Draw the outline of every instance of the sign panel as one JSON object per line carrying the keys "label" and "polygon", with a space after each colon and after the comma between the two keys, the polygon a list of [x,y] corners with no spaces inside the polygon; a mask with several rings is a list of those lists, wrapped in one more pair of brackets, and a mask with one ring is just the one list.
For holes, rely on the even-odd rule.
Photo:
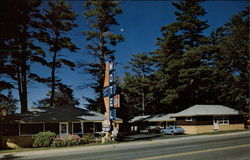
{"label": "sign panel", "polygon": [[105,76],[104,83],[104,87],[110,86],[109,85],[109,67],[110,69],[109,64],[107,61],[106,66]]}
{"label": "sign panel", "polygon": [[114,62],[106,62],[106,67],[104,83],[103,92],[104,102],[106,111],[104,116],[104,120],[102,124],[102,130],[105,132],[109,132],[111,129],[111,121],[116,119],[116,108],[119,108],[120,106],[120,96],[118,95],[116,95],[116,85],[114,84],[115,82],[115,66]]}
{"label": "sign panel", "polygon": [[109,83],[114,83],[115,81],[115,77],[114,72],[110,72],[109,75]]}
{"label": "sign panel", "polygon": [[115,120],[116,118],[116,109],[110,109],[110,120]]}
{"label": "sign panel", "polygon": [[109,99],[109,107],[112,108],[114,107],[114,99],[115,98],[111,97]]}
{"label": "sign panel", "polygon": [[109,120],[104,120],[102,123],[102,130],[106,132],[110,131],[111,129],[111,125]]}
{"label": "sign panel", "polygon": [[109,87],[109,96],[111,96],[115,95],[116,91],[116,85],[113,85]]}
{"label": "sign panel", "polygon": [[110,113],[109,112],[109,97],[104,97],[104,101],[106,112]]}
{"label": "sign panel", "polygon": [[109,92],[110,88],[108,87],[104,87],[103,92],[103,97],[109,97],[110,96]]}
{"label": "sign panel", "polygon": [[114,108],[120,108],[120,95],[118,94],[114,96]]}
{"label": "sign panel", "polygon": [[111,126],[102,126],[102,131],[107,132],[111,131]]}
{"label": "sign panel", "polygon": [[114,71],[115,69],[115,65],[113,61],[111,62],[106,62],[109,63],[109,71]]}

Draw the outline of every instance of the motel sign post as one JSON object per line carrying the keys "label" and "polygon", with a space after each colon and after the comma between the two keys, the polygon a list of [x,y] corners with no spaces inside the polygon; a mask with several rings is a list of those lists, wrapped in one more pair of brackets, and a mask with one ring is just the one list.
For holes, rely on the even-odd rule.
{"label": "motel sign post", "polygon": [[103,93],[105,108],[106,111],[104,115],[105,118],[102,125],[102,130],[105,132],[111,132],[113,127],[112,126],[112,121],[116,119],[116,109],[120,107],[120,97],[117,93],[116,95],[115,75],[115,66],[114,62],[106,62],[106,67],[104,84]]}

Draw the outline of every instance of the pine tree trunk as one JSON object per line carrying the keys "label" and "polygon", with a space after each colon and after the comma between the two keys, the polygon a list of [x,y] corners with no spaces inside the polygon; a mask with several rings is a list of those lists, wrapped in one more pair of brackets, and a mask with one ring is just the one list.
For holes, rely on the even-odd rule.
{"label": "pine tree trunk", "polygon": [[22,61],[21,70],[21,78],[20,83],[21,81],[20,85],[21,83],[20,87],[21,91],[21,98],[20,103],[21,101],[21,113],[23,113],[27,112],[27,77],[26,72],[27,70],[26,57],[25,55]]}
{"label": "pine tree trunk", "polygon": [[142,91],[142,115],[146,114],[145,113],[145,97],[143,89]]}
{"label": "pine tree trunk", "polygon": [[24,113],[28,111],[27,102],[27,67],[27,45],[26,47],[27,38],[25,34],[26,32],[27,34],[27,27],[25,24],[23,27],[23,30],[20,35],[20,40],[21,50],[23,51],[19,52],[20,57],[19,55],[18,59],[19,63],[18,64],[18,84],[19,95],[21,108],[21,113]]}
{"label": "pine tree trunk", "polygon": [[54,101],[55,87],[55,76],[56,62],[56,56],[57,52],[55,50],[53,57],[52,65],[51,72],[51,92],[50,103],[50,107],[54,107]]}

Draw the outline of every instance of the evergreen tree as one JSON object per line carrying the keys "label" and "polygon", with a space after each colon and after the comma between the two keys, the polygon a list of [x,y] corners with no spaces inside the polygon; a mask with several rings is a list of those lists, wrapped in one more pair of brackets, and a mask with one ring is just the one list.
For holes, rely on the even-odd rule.
{"label": "evergreen tree", "polygon": [[111,60],[115,60],[114,54],[115,50],[111,49],[111,47],[124,40],[123,36],[118,34],[111,33],[111,27],[119,25],[115,18],[116,15],[122,12],[118,5],[118,2],[110,0],[101,0],[95,1],[91,0],[87,0],[84,5],[85,10],[84,14],[90,25],[91,30],[85,32],[86,38],[89,43],[87,47],[89,51],[88,53],[94,57],[96,61],[89,63],[89,62],[84,66],[86,71],[92,75],[94,82],[89,86],[95,91],[96,97],[94,98],[90,98],[84,97],[88,102],[88,109],[98,111],[104,113],[105,109],[104,105],[102,92],[103,88],[105,71],[105,61]]}
{"label": "evergreen tree", "polygon": [[18,101],[18,100],[14,98],[11,90],[8,90],[8,94],[7,94],[5,99],[3,98],[0,99],[0,119],[8,114],[14,114],[17,108],[16,104]]}
{"label": "evergreen tree", "polygon": [[126,110],[133,110],[132,112],[134,116],[138,115],[151,114],[155,112],[152,102],[153,100],[153,95],[152,91],[153,91],[152,70],[152,65],[153,65],[148,54],[146,53],[140,53],[142,54],[137,54],[132,56],[130,63],[129,61],[129,66],[126,67],[130,69],[130,73],[126,73],[122,87],[122,93],[126,104],[123,107],[127,106],[129,108]]}
{"label": "evergreen tree", "polygon": [[214,75],[213,77],[216,81],[216,90],[215,94],[217,102],[234,108],[242,111],[245,115],[249,114],[249,55],[249,6],[247,9],[233,16],[228,23],[227,22],[224,26],[219,28],[213,33],[211,37],[213,41],[213,46],[216,50],[213,55],[214,67]]}
{"label": "evergreen tree", "polygon": [[[55,92],[54,99],[54,106],[61,107],[59,106],[66,105],[71,107],[75,107],[79,105],[80,104],[78,99],[74,98],[73,90],[68,86],[60,83],[59,82],[58,87]],[[50,91],[47,95],[47,97],[37,101],[38,102],[33,102],[34,105],[38,107],[50,107],[50,99],[51,93]]]}
{"label": "evergreen tree", "polygon": [[76,16],[75,12],[71,10],[71,6],[62,0],[57,0],[53,2],[48,2],[49,10],[45,9],[45,14],[36,14],[35,16],[38,20],[33,25],[34,27],[39,28],[39,32],[35,32],[34,36],[38,38],[39,41],[44,43],[49,46],[49,50],[51,54],[52,60],[44,63],[48,65],[51,69],[51,75],[48,79],[49,84],[51,89],[50,107],[53,107],[55,102],[55,90],[61,82],[56,76],[56,70],[64,65],[70,67],[73,71],[76,64],[66,59],[62,57],[64,56],[60,53],[62,49],[67,49],[71,52],[75,52],[78,49],[75,44],[74,45],[69,37],[65,36],[65,32],[72,30],[73,28],[78,26],[73,22],[76,20]]}
{"label": "evergreen tree", "polygon": [[[31,61],[35,62],[39,62],[39,60],[43,54],[43,52],[38,51],[40,48],[34,45],[32,41],[32,32],[30,29],[32,21],[32,14],[39,12],[36,8],[40,5],[40,0],[29,1],[27,0],[23,0],[17,1],[11,0],[1,2],[1,21],[0,25],[1,31],[1,40],[0,44],[1,50],[1,54],[3,58],[1,62],[1,74],[7,75],[11,80],[7,79],[3,85],[8,88],[13,88],[10,82],[16,81],[19,93],[19,97],[21,106],[21,112],[23,113],[27,111],[27,76],[31,75],[29,67]],[[8,60],[4,62],[4,60]]]}
{"label": "evergreen tree", "polygon": [[157,71],[155,73],[157,81],[157,93],[155,93],[160,103],[158,106],[162,108],[162,112],[175,112],[194,104],[199,103],[200,95],[199,87],[203,82],[204,78],[208,76],[203,74],[207,68],[203,66],[203,57],[204,55],[197,51],[197,47],[208,43],[207,38],[202,33],[208,26],[206,20],[200,20],[200,18],[206,14],[205,10],[199,5],[199,0],[181,0],[183,1],[171,3],[178,9],[175,13],[177,21],[161,28],[163,38],[158,38],[157,45],[160,47],[154,52],[152,52],[153,60],[156,64]]}

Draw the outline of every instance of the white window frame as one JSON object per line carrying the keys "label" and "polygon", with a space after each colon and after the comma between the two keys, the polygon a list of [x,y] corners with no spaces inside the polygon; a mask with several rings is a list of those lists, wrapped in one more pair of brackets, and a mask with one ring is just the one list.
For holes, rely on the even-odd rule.
{"label": "white window frame", "polygon": [[[69,123],[67,122],[60,122],[59,125],[59,135],[68,135],[69,133]],[[66,124],[66,133],[61,133],[61,124]]]}
{"label": "white window frame", "polygon": [[[81,122],[76,122],[72,122],[72,134],[83,134],[83,123]],[[77,133],[74,132],[74,124],[75,124],[78,123],[79,124],[80,123],[81,127],[81,132]]]}
{"label": "white window frame", "polygon": [[218,124],[221,125],[229,125],[229,116],[218,116]]}
{"label": "white window frame", "polygon": [[185,122],[186,121],[192,121],[192,116],[186,116]]}

